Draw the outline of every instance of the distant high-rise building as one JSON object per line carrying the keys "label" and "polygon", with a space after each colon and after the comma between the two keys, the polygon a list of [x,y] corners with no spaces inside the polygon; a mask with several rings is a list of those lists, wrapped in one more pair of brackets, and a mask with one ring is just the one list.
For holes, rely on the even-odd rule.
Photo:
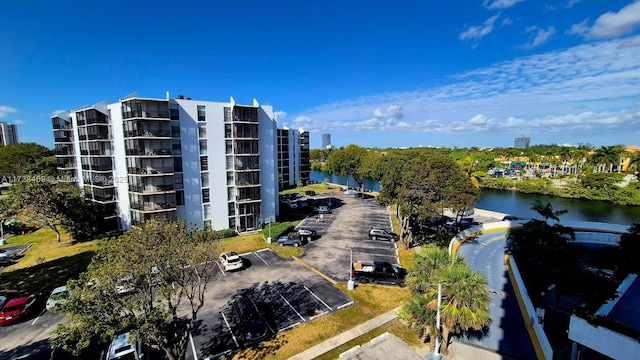
{"label": "distant high-rise building", "polygon": [[0,145],[5,146],[19,143],[17,125],[15,124],[9,124],[5,122],[0,122]]}
{"label": "distant high-rise building", "polygon": [[326,133],[322,135],[322,147],[323,149],[330,148],[331,146],[331,134],[327,133]]}
{"label": "distant high-rise building", "polygon": [[530,144],[530,137],[526,137],[522,136],[524,137],[519,137],[515,138],[514,148],[528,148]]}

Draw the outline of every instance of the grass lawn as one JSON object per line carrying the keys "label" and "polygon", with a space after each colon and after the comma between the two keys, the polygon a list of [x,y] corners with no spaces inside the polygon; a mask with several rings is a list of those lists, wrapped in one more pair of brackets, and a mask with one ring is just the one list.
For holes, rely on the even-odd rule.
{"label": "grass lawn", "polygon": [[424,346],[420,341],[415,331],[406,325],[399,319],[395,319],[354,339],[323,354],[315,359],[318,360],[330,360],[337,359],[341,353],[347,351],[356,346],[365,344],[374,338],[387,332],[388,332],[398,337],[406,343],[414,348]]}
{"label": "grass lawn", "polygon": [[245,350],[234,355],[233,359],[286,359],[343,332],[397,307],[407,301],[410,295],[409,289],[386,286],[372,285],[358,285],[354,291],[347,291],[347,284],[339,284],[339,288],[355,300],[356,304],[334,313],[300,325],[291,330],[277,334],[273,340],[261,343],[257,347]]}

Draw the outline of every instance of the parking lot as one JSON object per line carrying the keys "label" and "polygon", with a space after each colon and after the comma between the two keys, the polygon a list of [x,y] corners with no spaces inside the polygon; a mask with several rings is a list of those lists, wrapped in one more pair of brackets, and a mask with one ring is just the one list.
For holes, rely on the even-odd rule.
{"label": "parking lot", "polygon": [[274,334],[291,328],[299,324],[310,321],[353,304],[350,298],[326,280],[294,260],[281,258],[270,249],[241,255],[245,264],[245,269],[233,272],[224,272],[221,268],[221,273],[209,286],[207,297],[207,306],[199,312],[200,326],[193,334],[193,346],[199,359],[208,357],[213,358],[236,351],[248,345],[242,342],[228,303],[234,295],[242,293],[247,295],[253,300],[264,315],[269,326]]}
{"label": "parking lot", "polygon": [[309,244],[305,245],[305,251],[300,258],[330,277],[339,282],[346,282],[349,278],[351,268],[350,261],[350,248],[353,254],[353,261],[384,261],[394,264],[399,264],[397,244],[393,242],[377,240],[368,240],[368,230],[372,227],[381,227],[392,231],[391,220],[388,210],[378,205],[373,197],[367,198],[346,195],[341,193],[328,193],[316,196],[315,198],[332,197],[332,204],[341,204],[332,210],[332,214],[323,216],[322,221],[316,222],[315,216],[303,220],[299,227],[315,228],[320,237]]}

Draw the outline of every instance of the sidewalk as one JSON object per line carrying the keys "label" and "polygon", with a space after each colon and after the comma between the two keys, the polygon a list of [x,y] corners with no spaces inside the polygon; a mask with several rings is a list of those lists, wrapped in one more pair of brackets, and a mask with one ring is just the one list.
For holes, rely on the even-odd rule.
{"label": "sidewalk", "polygon": [[399,307],[392,310],[344,332],[309,349],[290,358],[290,360],[308,360],[313,359],[349,341],[374,329],[396,318]]}

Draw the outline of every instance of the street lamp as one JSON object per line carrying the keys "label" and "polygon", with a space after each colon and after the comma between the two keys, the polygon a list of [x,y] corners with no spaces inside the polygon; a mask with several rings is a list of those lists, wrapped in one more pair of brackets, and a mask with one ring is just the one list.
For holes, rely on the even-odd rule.
{"label": "street lamp", "polygon": [[268,223],[268,237],[267,242],[270,243],[272,242],[271,233],[271,228],[270,230],[271,224],[271,222],[275,220],[273,216],[270,216],[265,219]]}
{"label": "street lamp", "polygon": [[354,290],[353,270],[353,257],[352,248],[349,248],[350,254],[350,258],[349,275],[348,286],[348,290]]}

